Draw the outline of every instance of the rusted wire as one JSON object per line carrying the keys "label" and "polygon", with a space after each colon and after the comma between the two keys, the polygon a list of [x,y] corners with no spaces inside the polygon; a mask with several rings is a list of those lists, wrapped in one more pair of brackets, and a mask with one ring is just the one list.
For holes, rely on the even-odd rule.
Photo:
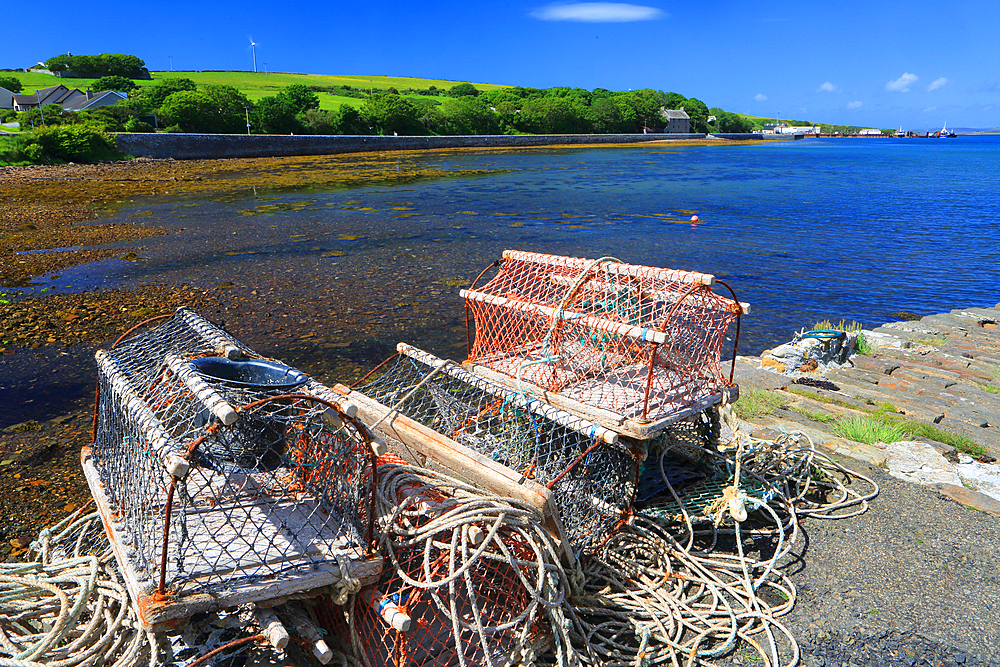
{"label": "rusted wire", "polygon": [[375,497],[374,491],[378,482],[377,460],[378,458],[372,445],[373,439],[372,434],[362,421],[354,417],[350,417],[334,402],[315,396],[307,394],[283,394],[274,396],[269,396],[235,408],[237,413],[278,400],[305,400],[321,404],[336,411],[342,419],[352,424],[361,436],[365,443],[372,472],[372,481],[369,495],[370,499],[368,515],[368,523],[366,539],[366,550],[369,557],[374,553],[375,545],[375,529],[374,525]]}
{"label": "rusted wire", "polygon": [[733,352],[730,375],[729,379],[730,383],[734,383],[735,366],[740,332],[742,311],[742,307],[732,287],[725,282],[716,279],[716,283],[726,287],[732,295],[737,307],[736,312],[736,329],[734,339]]}
{"label": "rusted wire", "polygon": [[152,322],[173,317],[174,313],[169,313],[155,316],[137,324],[119,336],[117,340],[112,343],[110,347],[113,348],[125,339],[132,333],[138,329]]}
{"label": "rusted wire", "polygon": [[350,386],[352,389],[359,385],[367,379],[386,364],[399,356],[399,351],[379,364],[359,379],[353,382]]}
{"label": "rusted wire", "polygon": [[[465,312],[467,343],[467,358],[471,359],[472,349],[472,343],[469,300],[465,299]],[[501,264],[502,260],[496,260],[481,271],[469,286],[470,290],[475,289],[476,284],[482,277],[488,271],[492,268],[498,268]]]}
{"label": "rusted wire", "polygon": [[245,644],[257,641],[266,641],[266,637],[263,633],[260,633],[246,637],[239,638],[221,646],[200,657],[193,662],[189,663],[187,667],[198,667],[214,657],[226,651],[236,648]]}

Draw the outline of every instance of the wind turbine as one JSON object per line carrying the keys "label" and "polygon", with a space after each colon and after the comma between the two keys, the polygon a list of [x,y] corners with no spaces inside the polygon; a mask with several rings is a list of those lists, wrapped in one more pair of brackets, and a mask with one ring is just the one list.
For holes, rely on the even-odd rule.
{"label": "wind turbine", "polygon": [[254,72],[257,73],[256,56],[255,51],[256,43],[253,41],[252,36],[248,36],[253,54]]}

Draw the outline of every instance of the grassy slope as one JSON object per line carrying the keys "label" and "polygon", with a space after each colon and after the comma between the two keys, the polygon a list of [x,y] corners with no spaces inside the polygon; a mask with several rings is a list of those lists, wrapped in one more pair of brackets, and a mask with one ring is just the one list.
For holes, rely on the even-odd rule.
{"label": "grassy slope", "polygon": [[[446,90],[462,82],[442,80],[378,76],[347,76],[307,74],[250,72],[213,72],[168,71],[151,73],[153,79],[149,81],[137,80],[139,86],[153,85],[163,78],[190,78],[200,87],[211,84],[229,85],[238,89],[252,101],[274,95],[288,85],[301,84],[313,86],[334,87],[344,85],[360,88],[386,89],[392,87],[399,89],[427,89],[431,86]],[[93,83],[94,79],[61,79],[47,74],[19,72],[4,73],[0,75],[17,77],[24,86],[24,93],[33,92],[37,89],[60,84],[84,90]],[[344,104],[360,108],[362,99],[319,93],[321,109],[332,110]],[[494,84],[473,83],[481,91],[507,87]]]}

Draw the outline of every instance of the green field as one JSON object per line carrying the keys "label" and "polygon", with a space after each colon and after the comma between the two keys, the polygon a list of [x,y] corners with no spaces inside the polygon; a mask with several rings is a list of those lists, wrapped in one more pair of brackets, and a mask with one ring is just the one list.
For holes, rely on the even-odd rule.
{"label": "green field", "polygon": [[[332,88],[343,85],[365,89],[382,89],[395,88],[401,92],[406,89],[427,89],[432,86],[445,90],[464,82],[403,77],[304,74],[225,71],[169,71],[165,72],[151,72],[152,80],[136,80],[139,86],[153,85],[163,78],[189,78],[200,87],[211,84],[229,85],[238,89],[252,101],[275,95],[288,85],[299,84]],[[60,78],[46,74],[30,72],[0,72],[0,76],[18,78],[24,86],[24,93],[31,93],[38,89],[60,84],[84,90],[96,79],[72,78]],[[332,110],[344,104],[360,108],[362,99],[319,93],[321,109]],[[476,88],[482,91],[507,87],[495,84],[473,83]]]}

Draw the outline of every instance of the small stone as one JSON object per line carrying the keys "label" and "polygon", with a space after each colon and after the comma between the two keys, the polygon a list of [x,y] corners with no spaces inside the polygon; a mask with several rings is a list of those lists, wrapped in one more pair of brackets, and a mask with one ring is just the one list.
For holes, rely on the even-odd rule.
{"label": "small stone", "polygon": [[780,373],[784,373],[786,367],[784,362],[780,362],[773,359],[765,358],[761,360],[762,368],[773,368]]}

